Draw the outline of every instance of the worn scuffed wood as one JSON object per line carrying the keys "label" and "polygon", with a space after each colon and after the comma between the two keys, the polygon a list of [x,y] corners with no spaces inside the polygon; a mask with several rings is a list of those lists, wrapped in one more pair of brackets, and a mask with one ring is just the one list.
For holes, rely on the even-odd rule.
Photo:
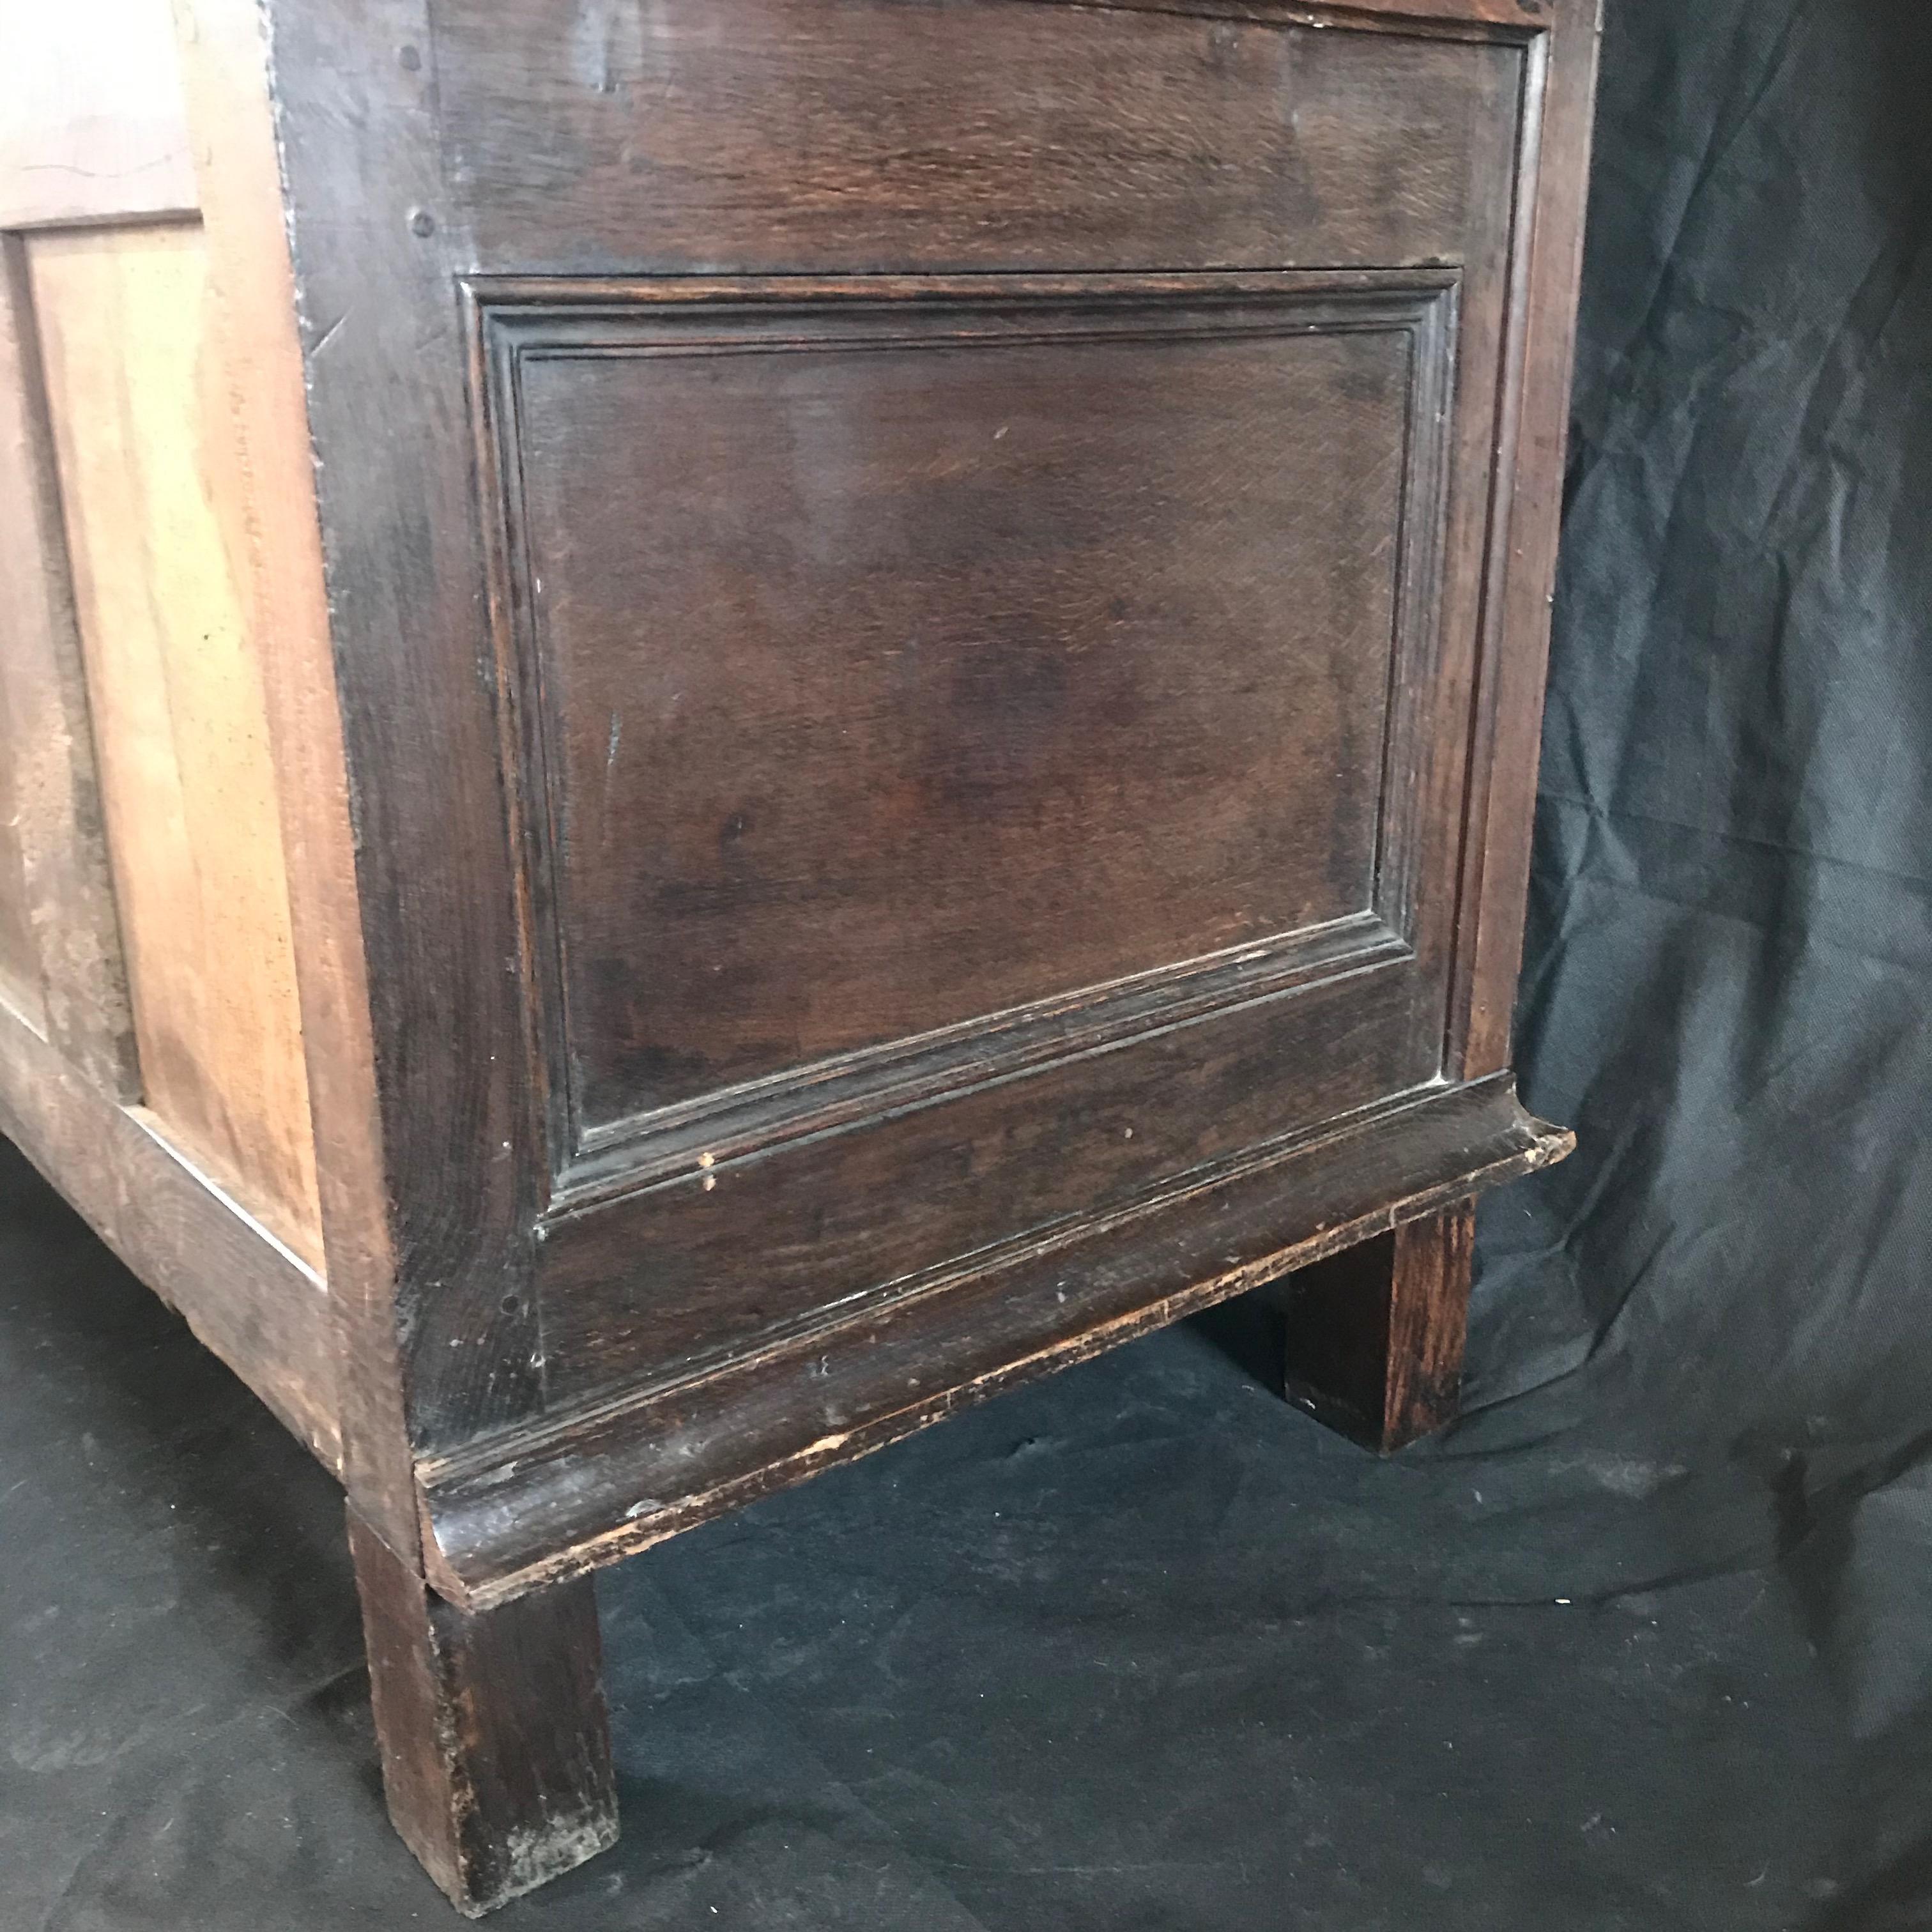
{"label": "worn scuffed wood", "polygon": [[253,0],[176,0],[182,58],[210,269],[208,331],[224,407],[210,412],[210,449],[241,480],[249,626],[260,657],[281,820],[328,1285],[333,1306],[345,1481],[359,1511],[396,1548],[408,1547],[418,1520],[414,1474],[403,1407],[396,1328],[397,1276],[388,1212],[388,1186],[376,1095],[370,1003],[348,801],[338,688],[326,600],[295,289],[268,99],[264,20]]}
{"label": "worn scuffed wood", "polygon": [[1476,713],[1475,771],[1463,860],[1463,927],[1448,1064],[1460,1077],[1478,1078],[1508,1064],[1528,878],[1547,652],[1524,641],[1546,637],[1555,580],[1592,121],[1601,26],[1601,0],[1577,0],[1562,33],[1537,44],[1534,68],[1536,141],[1520,218],[1528,230],[1528,248],[1520,255],[1515,301],[1521,322],[1511,341],[1490,568],[1496,584]]}
{"label": "worn scuffed wood", "polygon": [[460,1911],[477,1916],[606,1850],[617,1837],[615,1786],[600,1671],[600,1641],[592,1580],[578,1578],[495,1610],[469,1615],[435,1598],[413,1564],[398,1557],[351,1508],[348,1528],[361,1600],[388,1808],[400,1834]]}
{"label": "worn scuffed wood", "polygon": [[[16,266],[113,261],[89,303],[49,274],[55,421],[195,363],[202,590],[257,665],[275,783],[221,836],[284,852],[311,1123],[313,1270],[183,1221],[227,1257],[194,1317],[305,1430],[339,1430],[392,1805],[406,1836],[466,1910],[480,1910],[606,1843],[614,1824],[586,1572],[1058,1365],[1304,1266],[1300,1306],[1334,1297],[1325,1388],[1384,1444],[1446,1412],[1460,1342],[1463,1202],[1562,1156],[1568,1137],[1516,1106],[1501,1018],[1520,918],[1595,16],[1592,0],[176,0],[203,231],[39,234],[9,244]],[[40,1133],[45,1162],[181,1291],[179,1237],[127,1205],[31,1090],[94,1094],[96,1130],[146,1173],[191,1111],[164,1072],[152,1112],[101,1100],[78,1073],[55,1078],[25,836],[0,842],[0,988],[20,1014],[20,1131]],[[98,454],[142,438],[58,445],[89,650],[122,655],[94,720],[109,748],[174,755],[140,724],[128,656],[138,623],[103,625]],[[183,1003],[184,1045],[142,1009],[146,1055],[260,1059]],[[152,584],[196,545],[157,543],[156,491],[124,489]],[[151,327],[134,326],[128,266],[176,267]],[[152,849],[166,815],[110,812],[118,854]],[[200,988],[258,980],[272,947],[243,943]],[[159,922],[128,893],[138,1008]],[[13,787],[24,740],[10,682],[0,689]],[[300,1334],[261,1298],[304,1280]],[[178,298],[190,247],[200,296],[190,350]]]}
{"label": "worn scuffed wood", "polygon": [[170,1132],[312,1262],[322,1260],[312,1136],[294,982],[287,891],[261,685],[243,597],[242,536],[208,463],[206,252],[199,225],[155,226],[32,237],[28,255],[146,1103]]}
{"label": "worn scuffed wood", "polygon": [[1574,1138],[1523,1113],[1506,1078],[1416,1098],[1276,1152],[1204,1174],[1186,1198],[1138,1204],[1112,1218],[970,1262],[951,1280],[910,1284],[897,1299],[854,1310],[844,1322],[612,1401],[561,1411],[546,1424],[424,1465],[433,1574],[453,1598],[478,1604],[501,1600],[547,1579],[611,1562],[762,1495],[875,1450],[1004,1389],[1077,1361],[1415,1218],[1564,1159]]}
{"label": "worn scuffed wood", "polygon": [[1382,1453],[1397,1450],[1454,1418],[1459,1397],[1474,1252],[1474,1203],[1467,1201],[1439,1214],[1405,1221],[1392,1230],[1296,1272],[1285,1285],[1284,1378],[1289,1397],[1318,1418]]}
{"label": "worn scuffed wood", "polygon": [[[1414,709],[1387,739],[1360,716],[1345,772],[1334,877],[1359,860],[1364,823],[1409,826],[1362,908],[1386,896],[1412,964],[1400,1018],[1367,976],[1383,1093],[1438,1070],[1528,34],[1447,39],[1007,3],[908,11],[854,1],[672,7],[640,45],[624,16],[572,26],[556,5],[440,9],[431,23],[401,0],[351,19],[328,9],[272,9],[298,278],[316,346],[308,363],[373,976],[398,1039],[453,1034],[476,1050],[378,1054],[398,1239],[433,1293],[401,1286],[413,1436],[434,1450],[541,1412],[545,1382],[616,1384],[652,1302],[650,1161],[637,1142],[593,1178],[637,1198],[600,1210],[599,1246],[544,1216],[559,1179],[554,1109],[584,1073],[584,1120],[595,1129],[673,1104],[738,1104],[746,1072],[830,1074],[842,1043],[888,1035],[922,1083],[934,1028],[964,1023],[989,1051],[950,1076],[958,1104],[1010,1071],[989,1050],[1000,1001],[1148,968],[1184,970],[1223,916],[1234,936],[1319,904],[1326,856],[1283,842],[1280,869],[1253,892],[1150,931],[1134,894],[1078,884],[1109,840],[1190,864],[1184,800],[1228,798],[1176,764],[1154,697],[1170,670],[1150,642],[1169,605],[1175,644],[1293,688],[1384,683]],[[1385,502],[1348,550],[1360,572],[1417,536],[1420,643],[1370,636],[1370,602],[1287,649],[1244,658],[1242,487],[1210,514],[1220,472],[1186,452],[1214,440],[1198,384],[1193,430],[1171,424],[1174,489],[1051,418],[1055,372],[1078,363],[1088,416],[1134,441],[1133,400],[1199,352],[1185,332],[1129,326],[1136,301],[1118,278],[1248,261],[1360,261],[1439,288],[1444,261],[1458,263],[1444,485],[1414,495],[1407,522]],[[728,378],[769,405],[775,445],[818,454],[820,496],[746,502],[741,532],[691,554],[712,592],[752,610],[818,594],[760,562],[774,544],[847,587],[861,652],[892,643],[866,614],[919,612],[943,632],[907,680],[930,729],[872,728],[862,676],[770,650],[743,668],[770,761],[706,808],[713,766],[688,725],[709,656],[649,538],[686,480],[608,451],[599,501],[634,506],[644,541],[547,500],[548,552],[514,568],[544,475],[598,474],[592,382],[628,422],[674,381],[721,431]],[[521,382],[536,450],[492,370],[489,332],[503,305],[588,265],[819,278],[891,268],[881,326],[902,338],[949,299],[1017,337],[948,391],[956,454],[921,480],[894,353],[827,357],[732,351],[708,376],[658,370],[650,343],[537,344]],[[1008,969],[976,939],[984,964],[949,990],[941,947],[903,962],[905,996],[868,1018],[892,961],[826,971],[812,920],[861,901],[924,817],[918,891],[1017,927]],[[936,1219],[909,1264],[907,1205],[929,1192],[936,1218],[952,1211],[925,1151],[947,1133],[884,1096],[874,1106],[889,1148],[865,1183],[896,1221],[852,1288],[1022,1232],[1034,1190],[964,1229]],[[1076,1078],[1013,1092],[986,1156],[1064,1174],[1067,1210],[1145,1184],[1150,1162],[1060,1100]],[[1370,1022],[1343,997],[1305,1001],[1298,1019],[1258,1000],[1218,1029],[1250,1028],[1256,1138],[1301,1122],[1296,1070],[1345,1054]],[[778,1221],[741,1220],[736,1252],[668,1256],[661,1278],[680,1309],[709,1298],[735,1333],[796,1244]],[[819,863],[828,890],[814,893],[783,776],[807,746],[845,738],[848,814]],[[764,941],[706,991],[687,974],[634,1018],[654,982],[651,934],[700,962],[699,929],[736,889]],[[950,645],[942,615],[958,584],[932,564],[975,543],[1036,555],[1032,609],[980,589],[961,608],[980,614]],[[1000,813],[1040,815],[1040,890],[1066,890],[1087,927],[1056,960],[1052,920],[1002,877]],[[1042,261],[1096,280],[1059,298],[1115,330],[1117,358],[1006,313]],[[637,779],[608,696],[638,667],[676,716],[629,720],[656,757],[650,818],[620,803]],[[1256,489],[1322,466],[1336,433],[1298,424],[1268,376],[1286,454],[1232,466]],[[667,1082],[664,1045],[707,1025],[708,1000],[742,1017],[734,1043]],[[838,326],[851,292],[772,285],[747,302],[791,302],[799,339]],[[1384,446],[1365,368],[1321,378],[1365,451]],[[623,296],[607,280],[549,298],[565,330],[604,326]],[[480,634],[476,590],[498,525],[509,553],[493,640]],[[860,504],[904,500],[905,521],[869,561]],[[470,290],[472,363],[427,353]],[[1149,1018],[1141,1076],[1150,1087],[1186,1050]],[[1393,412],[1419,448],[1436,428],[1420,374]],[[553,1058],[531,1016],[554,970],[566,1043]],[[945,482],[973,432],[992,451],[986,488]],[[674,886],[678,923],[651,916],[626,866]],[[1293,155],[1242,145],[1297,107]],[[970,268],[980,294],[939,296],[910,277]],[[1089,161],[1064,116],[1114,118]],[[1036,784],[1010,748],[1064,747]],[[1312,556],[1297,565],[1283,531],[1285,580],[1326,580]],[[976,76],[986,112],[964,114],[951,77]],[[695,1196],[711,1174],[700,1138],[683,1164]],[[970,1172],[964,1116],[940,1159]],[[1120,774],[1142,765],[1170,775],[1156,796]],[[479,448],[500,464],[473,517]],[[994,79],[1024,64],[1030,107]],[[1225,149],[1226,168],[1202,168],[1196,134]],[[1106,551],[1114,524],[1150,535]],[[776,1215],[796,1210],[795,1188],[772,1189]]]}

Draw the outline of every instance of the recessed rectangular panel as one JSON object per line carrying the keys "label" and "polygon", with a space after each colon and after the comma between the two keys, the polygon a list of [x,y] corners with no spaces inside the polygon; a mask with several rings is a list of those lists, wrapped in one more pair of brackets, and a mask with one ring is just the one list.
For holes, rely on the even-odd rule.
{"label": "recessed rectangular panel", "polygon": [[1408,534],[1439,519],[1439,502],[1411,502],[1418,394],[1432,397],[1446,340],[1425,327],[1444,291],[1214,299],[1205,292],[919,306],[850,299],[776,313],[745,304],[506,322],[496,357],[523,694],[538,796],[538,903],[556,1071],[578,1138],[695,1097],[1370,912],[1386,825],[1382,792]]}

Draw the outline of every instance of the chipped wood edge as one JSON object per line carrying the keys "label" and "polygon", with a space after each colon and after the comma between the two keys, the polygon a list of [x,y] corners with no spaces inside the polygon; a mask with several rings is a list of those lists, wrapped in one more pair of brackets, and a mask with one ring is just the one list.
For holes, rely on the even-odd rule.
{"label": "chipped wood edge", "polygon": [[433,1489],[424,1495],[423,1534],[428,1580],[450,1602],[471,1612],[491,1607],[553,1582],[620,1562],[693,1527],[840,1464],[856,1460],[1012,1388],[1085,1361],[1186,1316],[1501,1184],[1557,1164],[1574,1149],[1575,1135],[1524,1114],[1521,1119],[1529,1142],[1520,1150],[1313,1233],[1306,1238],[1046,1346],[845,1432],[836,1432],[636,1522],[626,1522],[500,1576],[472,1582],[458,1574],[440,1547],[435,1533]]}

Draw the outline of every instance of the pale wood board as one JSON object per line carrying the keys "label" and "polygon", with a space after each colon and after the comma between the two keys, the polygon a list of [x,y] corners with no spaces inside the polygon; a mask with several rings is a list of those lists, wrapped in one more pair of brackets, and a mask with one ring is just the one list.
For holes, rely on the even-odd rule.
{"label": "pale wood board", "polygon": [[49,5],[45,0],[0,0],[0,76],[4,76],[4,104],[0,110],[0,229],[82,223],[193,210],[197,206],[167,0],[89,0],[86,7]]}
{"label": "pale wood board", "polygon": [[20,865],[19,910],[26,921],[27,953],[14,958],[34,976],[14,1004],[69,1060],[115,1099],[132,1102],[140,1092],[122,945],[103,828],[98,779],[24,242],[17,235],[0,236],[0,704],[10,789],[5,816]]}
{"label": "pale wood board", "polygon": [[208,298],[206,247],[198,225],[176,224],[35,235],[28,252],[146,1100],[161,1127],[299,1253],[320,1264],[321,1245],[308,1094],[296,995],[286,873],[265,719],[262,674],[248,634],[244,493],[220,467],[225,440],[210,430],[221,406],[220,371],[203,343]]}
{"label": "pale wood board", "polygon": [[7,700],[4,682],[0,682],[0,995],[38,1028],[44,1025],[38,958],[26,893],[26,880],[20,831],[21,814],[16,766],[16,728]]}

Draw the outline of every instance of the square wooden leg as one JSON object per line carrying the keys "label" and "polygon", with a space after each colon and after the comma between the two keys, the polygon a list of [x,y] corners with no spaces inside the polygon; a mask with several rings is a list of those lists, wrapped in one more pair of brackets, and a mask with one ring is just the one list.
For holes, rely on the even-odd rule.
{"label": "square wooden leg", "polygon": [[608,1718],[600,1679],[601,1648],[592,1580],[574,1579],[473,1616],[446,1604],[350,1510],[348,1528],[363,1612],[374,1703],[388,1810],[398,1831],[434,1880],[466,1916],[476,1916],[592,1857],[615,1842],[618,1826]]}
{"label": "square wooden leg", "polygon": [[1295,1274],[1287,1283],[1284,1382],[1288,1397],[1322,1420],[1381,1452],[1390,1452],[1443,1426],[1457,1413],[1473,1255],[1474,1206],[1472,1201],[1358,1245]]}

